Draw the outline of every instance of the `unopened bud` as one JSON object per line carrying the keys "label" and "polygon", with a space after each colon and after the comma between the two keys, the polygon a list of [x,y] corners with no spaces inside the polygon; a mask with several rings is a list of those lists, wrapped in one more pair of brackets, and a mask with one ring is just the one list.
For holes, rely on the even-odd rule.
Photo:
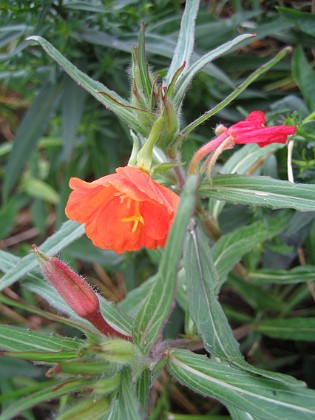
{"label": "unopened bud", "polygon": [[97,296],[93,289],[87,284],[85,280],[59,259],[55,257],[50,257],[40,252],[36,245],[33,245],[34,252],[38,260],[43,274],[76,314],[92,323],[99,331],[108,336],[118,336],[126,339],[130,339],[130,337],[125,336],[111,327],[104,319],[100,311],[99,301]]}
{"label": "unopened bud", "polygon": [[112,362],[122,364],[127,364],[131,362],[134,358],[137,353],[137,348],[132,343],[125,340],[119,339],[109,339],[101,344],[102,353],[101,354],[102,357],[109,362]]}
{"label": "unopened bud", "polygon": [[179,127],[179,120],[178,115],[174,106],[166,97],[162,97],[162,110],[161,114],[163,121],[162,129],[160,136],[158,140],[158,145],[163,149],[169,149],[171,146],[175,138],[178,133]]}

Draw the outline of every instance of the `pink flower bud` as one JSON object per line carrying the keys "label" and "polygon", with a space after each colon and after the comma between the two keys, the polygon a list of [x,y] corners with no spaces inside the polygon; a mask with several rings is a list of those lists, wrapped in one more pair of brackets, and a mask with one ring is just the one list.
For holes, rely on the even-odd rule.
{"label": "pink flower bud", "polygon": [[87,284],[85,280],[71,269],[64,263],[55,257],[50,257],[40,252],[36,245],[33,245],[34,252],[38,260],[43,274],[76,314],[92,323],[103,335],[121,337],[130,340],[130,338],[113,329],[104,319],[100,311],[99,301],[97,296],[93,289]]}

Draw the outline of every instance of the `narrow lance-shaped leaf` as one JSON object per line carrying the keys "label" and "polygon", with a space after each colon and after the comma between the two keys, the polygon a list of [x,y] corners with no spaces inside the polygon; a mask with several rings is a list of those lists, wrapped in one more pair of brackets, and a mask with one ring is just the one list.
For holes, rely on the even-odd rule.
{"label": "narrow lance-shaped leaf", "polygon": [[264,269],[259,270],[255,271],[251,271],[247,272],[247,276],[256,283],[271,283],[288,284],[292,284],[310,281],[315,281],[315,266],[307,265],[296,267],[290,270]]}
{"label": "narrow lance-shaped leaf", "polygon": [[137,381],[136,386],[136,393],[140,403],[144,412],[146,412],[148,408],[149,398],[149,394],[151,383],[151,371],[147,368],[145,368],[140,375]]}
{"label": "narrow lance-shaped leaf", "polygon": [[67,361],[73,359],[77,359],[79,354],[75,351],[46,352],[29,351],[25,352],[5,352],[5,356],[16,359],[21,359],[30,360],[33,362],[37,361],[41,362],[52,363],[58,363],[63,361]]}
{"label": "narrow lance-shaped leaf", "polygon": [[3,410],[1,414],[1,420],[10,420],[16,417],[19,413],[24,413],[30,408],[41,402],[45,401],[49,401],[57,398],[63,395],[68,395],[76,391],[88,389],[91,385],[90,379],[82,379],[78,380],[74,380],[67,382],[63,383],[59,381],[50,381],[46,383],[42,383],[42,389],[36,392],[27,395],[14,402]]}
{"label": "narrow lance-shaped leaf", "polygon": [[232,367],[228,364],[209,360],[206,356],[194,354],[185,350],[170,350],[169,357],[167,366],[171,374],[180,382],[191,389],[206,396],[216,399],[229,406],[233,405],[238,409],[244,410],[258,420],[276,420],[284,418],[287,420],[312,420],[315,415],[315,392],[300,386],[291,386],[289,380],[287,384],[280,383],[254,375],[237,368]]}
{"label": "narrow lance-shaped leaf", "polygon": [[186,69],[189,68],[189,64],[190,58],[193,52],[195,33],[195,22],[199,7],[200,0],[192,0],[187,2],[186,1],[185,9],[181,21],[181,25],[177,43],[175,51],[169,68],[167,74],[165,78],[165,86],[169,85],[174,76],[177,71],[183,64],[185,62]]}
{"label": "narrow lance-shaped leaf", "polygon": [[198,184],[198,180],[197,176],[191,176],[188,179],[184,190],[182,194],[175,218],[173,222],[161,260],[156,279],[148,296],[144,304],[139,311],[135,320],[133,337],[144,353],[148,353],[160,334],[161,329],[167,318],[170,312],[174,294],[178,263],[181,255],[182,248],[187,226],[195,205],[195,196]]}
{"label": "narrow lance-shaped leaf", "polygon": [[261,176],[229,175],[217,175],[212,178],[212,183],[203,182],[199,190],[202,196],[208,196],[220,200],[247,205],[254,205],[276,209],[283,208],[290,208],[302,211],[314,211],[315,207],[315,185],[311,184],[293,184],[287,181],[277,180],[269,177]]}
{"label": "narrow lance-shaped leaf", "polygon": [[109,410],[106,414],[106,419],[110,420],[123,419],[129,419],[140,420],[143,418],[140,414],[140,405],[133,387],[131,378],[131,374],[129,368],[125,368],[122,373],[121,380],[120,389],[118,390],[116,398],[113,398]]}
{"label": "narrow lance-shaped leaf", "polygon": [[103,418],[107,410],[109,404],[107,399],[102,396],[97,396],[93,395],[89,397],[82,398],[76,401],[74,405],[66,408],[66,410],[59,413],[57,417],[54,417],[60,420],[67,420],[71,419],[82,420],[89,420],[87,419],[99,420]]}
{"label": "narrow lance-shaped leaf", "polygon": [[205,348],[209,351],[211,355],[224,360],[242,362],[243,358],[239,350],[239,346],[234,337],[226,317],[215,293],[215,288],[219,282],[219,275],[215,268],[208,244],[206,238],[198,228],[194,228],[190,232],[184,251],[184,265],[186,273],[186,282],[188,294],[188,299],[191,317],[196,324],[197,328],[203,339]]}
{"label": "narrow lance-shaped leaf", "polygon": [[27,39],[36,42],[41,45],[51,58],[56,61],[73,80],[85,89],[100,102],[112,111],[132,128],[142,134],[145,134],[141,126],[135,118],[134,113],[130,108],[130,103],[119,96],[116,92],[112,91],[99,82],[94,80],[81,71],[62,55],[55,47],[42,37],[38,36],[32,36]]}
{"label": "narrow lance-shaped leaf", "polygon": [[[80,237],[84,234],[84,226],[72,221],[67,221],[61,226],[59,230],[47,239],[40,247],[41,251],[48,255],[53,255],[57,253],[65,247]],[[34,254],[29,254],[21,259],[18,263],[3,276],[0,281],[0,290],[4,289],[23,277],[37,266],[38,264],[37,260]]]}
{"label": "narrow lance-shaped leaf", "polygon": [[311,111],[315,109],[315,74],[314,70],[308,62],[306,57],[301,46],[298,46],[295,51],[292,60],[292,70],[293,76],[299,87],[302,93],[303,97]]}
{"label": "narrow lance-shaped leaf", "polygon": [[[220,170],[220,174],[246,174],[248,170],[254,166],[259,160],[264,161],[268,156],[284,146],[284,145],[278,143],[274,143],[264,147],[260,147],[256,144],[247,144],[243,146],[238,150],[236,150],[223,166]],[[224,201],[217,200],[210,198],[209,207],[211,215],[214,219],[214,220],[218,221],[219,214],[220,214],[225,204]]]}
{"label": "narrow lance-shaped leaf", "polygon": [[290,215],[284,211],[267,221],[259,221],[247,226],[240,227],[232,232],[222,236],[215,244],[213,248],[214,264],[220,276],[220,281],[217,289],[217,293],[226,279],[227,275],[246,253],[250,252],[256,245],[269,239],[283,231],[288,225]]}
{"label": "narrow lance-shaped leaf", "polygon": [[196,74],[201,70],[210,62],[219,57],[244,40],[254,36],[253,34],[244,34],[237,37],[233,40],[226,43],[220,46],[206,54],[194,63],[192,65],[186,73],[181,77],[176,85],[175,90],[174,102],[178,105],[181,103],[188,88]]}
{"label": "narrow lance-shaped leaf", "polygon": [[258,331],[267,336],[287,340],[294,340],[314,342],[315,332],[315,317],[311,318],[295,318],[277,319],[273,319],[258,321],[250,327],[255,331]]}
{"label": "narrow lance-shaped leaf", "polygon": [[45,352],[43,351],[51,352],[53,351],[58,352],[63,350],[66,351],[76,351],[79,349],[83,342],[82,340],[73,340],[73,339],[49,335],[35,331],[26,330],[24,329],[9,325],[0,325],[0,348],[11,351],[32,351]]}
{"label": "narrow lance-shaped leaf", "polygon": [[271,60],[266,63],[260,67],[254,72],[241,84],[232,92],[228,96],[215,106],[191,123],[181,131],[178,136],[183,139],[187,137],[189,133],[193,131],[197,127],[211,117],[224,108],[229,104],[236,98],[252,83],[259,77],[266,72],[287,55],[291,50],[290,46],[281,51]]}
{"label": "narrow lance-shaped leaf", "polygon": [[62,100],[62,128],[63,148],[61,158],[64,160],[68,160],[75,145],[77,139],[76,135],[78,128],[79,123],[81,119],[84,108],[84,104],[87,96],[86,91],[85,91],[66,75],[65,76],[65,83]]}
{"label": "narrow lance-shaped leaf", "polygon": [[4,173],[3,195],[6,198],[19,177],[23,167],[35,148],[37,143],[42,135],[48,124],[57,105],[59,96],[60,96],[61,84],[54,85],[50,83],[43,85],[43,86],[25,116],[17,131],[12,151],[10,154]]}
{"label": "narrow lance-shaped leaf", "polygon": [[315,17],[314,12],[311,13],[302,11],[287,7],[278,7],[277,9],[279,13],[296,26],[300,30],[314,37],[315,37]]}
{"label": "narrow lance-shaped leaf", "polygon": [[219,288],[221,281],[213,263],[213,259],[205,237],[199,230],[192,230],[185,249],[184,258],[184,262],[187,279],[188,298],[191,315],[197,326],[198,330],[204,341],[205,347],[211,355],[218,357],[247,372],[253,373],[261,377],[268,378],[283,384],[287,384],[290,380],[293,385],[297,386],[297,382],[295,378],[284,375],[263,370],[251,365],[244,360],[238,348],[238,343],[234,338],[233,334],[223,310],[216,297],[216,293]]}
{"label": "narrow lance-shaped leaf", "polygon": [[145,42],[144,29],[144,25],[142,24],[139,32],[139,36],[137,53],[138,61],[140,76],[142,83],[145,96],[147,100],[147,103],[151,103],[152,88],[148,66],[146,59],[145,52]]}

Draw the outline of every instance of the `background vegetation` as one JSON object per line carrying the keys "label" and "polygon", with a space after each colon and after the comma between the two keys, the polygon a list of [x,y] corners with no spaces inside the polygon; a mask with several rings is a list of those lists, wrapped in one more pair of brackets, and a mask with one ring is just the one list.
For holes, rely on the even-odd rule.
{"label": "background vegetation", "polygon": [[[116,167],[127,164],[132,144],[129,130],[110,112],[78,86],[41,49],[24,40],[29,35],[41,35],[48,40],[72,62],[92,77],[128,99],[130,88],[130,47],[136,45],[140,23],[145,22],[147,57],[153,71],[162,77],[165,73],[176,44],[183,4],[175,0],[135,1],[131,0],[99,1],[44,0],[40,1],[2,1],[0,8],[0,180],[2,188],[2,203],[0,211],[0,247],[18,257],[28,255],[32,243],[41,243],[65,221],[64,208],[69,193],[68,182],[70,175],[91,180],[114,171]],[[314,50],[315,29],[314,2],[257,1],[202,1],[196,25],[195,55],[200,55],[244,32],[255,32],[257,37],[208,66],[195,79],[184,104],[182,119],[187,124],[222,100],[251,73],[286,46],[292,46],[292,53],[256,81],[228,107],[221,111],[191,136],[184,146],[182,160],[188,162],[193,152],[213,135],[213,129],[218,122],[230,124],[241,119],[252,110],[260,109],[268,112],[269,121],[300,124],[293,151],[294,181],[301,183],[315,183],[315,93]],[[315,267],[315,211],[296,214],[290,224],[268,240],[261,241],[242,260],[251,280],[245,284],[233,273],[221,292],[220,299],[245,356],[253,365],[291,375],[306,382],[310,388],[315,388],[314,336],[315,332],[314,287]],[[117,303],[154,273],[159,257],[155,252],[143,251],[121,255],[96,249],[84,236],[63,250],[61,256],[87,276],[105,298]],[[76,330],[43,316],[34,309],[53,312],[50,306],[28,288],[14,283],[0,294],[1,323],[74,336]],[[197,396],[169,379],[168,372],[164,371],[153,387],[152,398],[156,404],[151,418],[166,418],[171,412],[174,419],[183,419],[185,415],[227,415],[225,409],[215,401]],[[2,408],[19,398],[19,389],[33,388],[46,381],[47,367],[8,357],[0,357]],[[224,234],[268,217],[270,210],[228,204],[220,215],[220,227]],[[286,149],[280,149],[265,160],[258,173],[287,180]],[[66,403],[62,400],[43,403],[23,413],[23,418],[31,419],[49,417],[57,405]],[[166,330],[166,337],[173,338],[184,333],[185,318],[179,306],[174,312]],[[217,170],[221,169],[230,154],[226,153],[219,163]],[[7,261],[7,254],[2,252],[2,271]]]}

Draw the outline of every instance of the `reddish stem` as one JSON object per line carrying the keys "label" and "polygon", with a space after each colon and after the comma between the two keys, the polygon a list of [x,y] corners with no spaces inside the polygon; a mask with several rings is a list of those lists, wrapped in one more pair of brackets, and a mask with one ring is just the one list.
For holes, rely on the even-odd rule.
{"label": "reddish stem", "polygon": [[102,333],[107,336],[116,337],[118,337],[129,341],[133,340],[131,336],[127,336],[119,332],[110,326],[103,317],[99,309],[93,313],[86,316],[85,319],[86,319],[90,322]]}

